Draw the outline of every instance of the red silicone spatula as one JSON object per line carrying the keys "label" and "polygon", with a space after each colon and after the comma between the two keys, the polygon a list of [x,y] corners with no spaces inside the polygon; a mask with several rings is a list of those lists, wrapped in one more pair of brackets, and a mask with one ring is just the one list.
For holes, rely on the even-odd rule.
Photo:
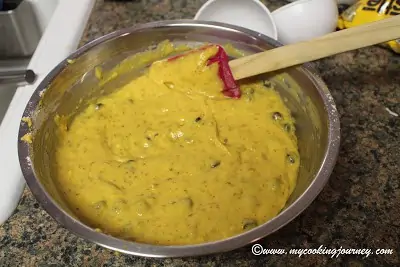
{"label": "red silicone spatula", "polygon": [[[236,81],[242,79],[260,74],[274,71],[301,64],[344,52],[400,38],[400,15],[348,29],[336,32],[311,40],[281,47],[236,59],[230,61],[226,53],[222,47],[218,46],[218,51],[213,57],[209,59],[208,64],[219,64],[219,75],[224,84],[224,88],[223,92],[227,97],[238,98],[241,96],[240,89]],[[207,46],[200,49],[205,49]]]}
{"label": "red silicone spatula", "polygon": [[187,53],[169,58],[168,61],[172,61],[178,58],[180,58],[190,53],[195,53],[193,52],[204,50],[212,46],[217,46],[218,50],[216,54],[208,60],[208,65],[214,64],[214,63],[219,65],[219,69],[218,73],[220,78],[224,84],[224,88],[222,92],[225,96],[233,98],[240,98],[241,94],[239,86],[233,77],[231,70],[229,66],[229,58],[226,52],[221,46],[217,45],[208,45],[202,47],[198,49],[193,50]]}

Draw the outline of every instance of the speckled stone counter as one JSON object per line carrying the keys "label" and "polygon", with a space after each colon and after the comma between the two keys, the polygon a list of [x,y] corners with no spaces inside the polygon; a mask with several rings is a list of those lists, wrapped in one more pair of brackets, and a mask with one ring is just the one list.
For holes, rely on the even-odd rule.
{"label": "speckled stone counter", "polygon": [[[222,254],[204,257],[181,259],[148,259],[118,254],[77,237],[61,227],[46,213],[34,199],[27,188],[13,216],[0,229],[0,266],[188,266],[389,266],[400,266],[400,132],[400,118],[388,112],[387,108],[396,113],[400,113],[400,57],[380,47],[372,47],[343,54],[313,63],[329,87],[336,101],[341,116],[342,134],[342,143],[338,162],[329,182],[316,200],[297,218],[279,231],[259,242],[266,248],[317,248],[321,245],[331,248],[347,247],[352,248],[391,248],[397,250],[393,255],[372,255],[367,258],[360,256],[341,256],[332,259],[327,255],[307,255],[300,258],[293,255],[277,256],[253,256],[249,247]],[[91,16],[82,44],[86,42],[120,28],[155,20],[187,18],[191,18],[205,0],[144,0],[131,3],[110,3],[99,1]],[[266,3],[272,10],[286,3],[283,1],[270,1]]]}

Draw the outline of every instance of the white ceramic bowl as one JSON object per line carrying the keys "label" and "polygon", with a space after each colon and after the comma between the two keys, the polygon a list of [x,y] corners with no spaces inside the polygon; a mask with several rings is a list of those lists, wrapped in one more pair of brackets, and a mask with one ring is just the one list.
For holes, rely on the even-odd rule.
{"label": "white ceramic bowl", "polygon": [[307,40],[333,32],[336,28],[338,20],[338,15],[337,0],[298,0],[282,7],[272,12],[272,15],[278,30],[278,40],[284,44],[289,44]]}
{"label": "white ceramic bowl", "polygon": [[276,40],[278,36],[276,26],[271,13],[265,5],[258,0],[209,0],[200,8],[195,17],[194,20],[214,21],[243,27],[259,32]]}
{"label": "white ceramic bowl", "polygon": [[[357,0],[336,0],[337,4],[342,4],[351,5],[357,2]],[[288,0],[286,1],[293,2],[298,1],[300,0]]]}

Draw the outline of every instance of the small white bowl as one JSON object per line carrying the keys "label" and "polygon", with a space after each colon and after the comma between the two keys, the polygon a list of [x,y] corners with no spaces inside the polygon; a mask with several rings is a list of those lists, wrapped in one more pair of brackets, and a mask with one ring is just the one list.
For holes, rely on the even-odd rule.
{"label": "small white bowl", "polygon": [[284,44],[289,44],[304,41],[330,33],[336,30],[338,19],[338,9],[336,0],[298,0],[282,7],[272,12],[272,15],[278,30],[279,41]]}
{"label": "small white bowl", "polygon": [[194,20],[214,21],[243,27],[255,31],[259,32],[276,40],[278,36],[276,26],[271,13],[265,5],[258,0],[209,0],[200,8],[195,17]]}
{"label": "small white bowl", "polygon": [[[340,4],[351,5],[357,2],[359,0],[336,0],[337,4]],[[300,0],[288,0],[286,1],[293,2],[298,1]]]}

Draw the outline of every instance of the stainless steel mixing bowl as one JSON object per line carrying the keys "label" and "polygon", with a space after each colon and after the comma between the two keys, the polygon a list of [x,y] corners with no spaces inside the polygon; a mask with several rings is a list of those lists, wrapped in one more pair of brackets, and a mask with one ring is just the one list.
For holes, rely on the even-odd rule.
{"label": "stainless steel mixing bowl", "polygon": [[[115,88],[115,84],[101,88],[93,74],[93,67],[101,65],[106,71],[128,56],[146,50],[150,46],[167,39],[175,43],[196,44],[207,42],[222,44],[230,43],[235,47],[249,54],[273,48],[281,44],[263,35],[238,27],[217,23],[185,20],[181,21],[168,21],[152,23],[117,31],[96,40],[82,47],[53,69],[37,88],[26,107],[23,117],[32,117],[33,128],[29,129],[26,123],[20,122],[19,139],[26,134],[31,132],[34,138],[31,144],[22,141],[18,142],[19,157],[22,171],[29,187],[40,204],[55,220],[75,234],[102,246],[122,252],[136,255],[154,257],[172,257],[202,255],[232,250],[256,241],[272,233],[288,223],[306,208],[320,192],[330,176],[337,157],[340,139],[339,118],[332,96],[325,85],[309,66],[288,69],[276,76],[269,74],[259,78],[270,79],[286,102],[296,120],[296,130],[301,158],[301,163],[297,185],[286,206],[275,218],[251,230],[224,240],[196,245],[174,246],[159,246],[137,243],[119,239],[99,232],[79,220],[61,197],[60,191],[53,179],[54,175],[51,165],[57,139],[54,133],[55,125],[53,118],[56,112],[60,114],[69,114],[75,111],[78,103],[107,92],[111,88]],[[122,78],[115,82],[122,84],[128,80]]]}

